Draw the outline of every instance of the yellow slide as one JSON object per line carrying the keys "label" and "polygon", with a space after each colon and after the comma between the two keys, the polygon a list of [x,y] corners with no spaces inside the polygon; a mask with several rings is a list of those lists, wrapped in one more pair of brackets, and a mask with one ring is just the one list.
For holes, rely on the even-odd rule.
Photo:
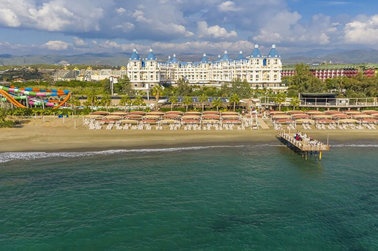
{"label": "yellow slide", "polygon": [[23,105],[14,99],[10,94],[5,91],[0,89],[0,94],[2,95],[14,105],[17,107],[21,108],[25,108],[27,107]]}

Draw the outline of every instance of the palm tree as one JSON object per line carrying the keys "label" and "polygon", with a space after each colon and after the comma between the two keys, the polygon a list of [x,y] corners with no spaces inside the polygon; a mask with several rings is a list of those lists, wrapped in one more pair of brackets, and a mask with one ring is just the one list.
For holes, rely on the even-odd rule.
{"label": "palm tree", "polygon": [[178,98],[176,96],[171,96],[169,99],[170,104],[171,102],[171,112],[173,109],[174,104],[178,102]]}
{"label": "palm tree", "polygon": [[217,108],[217,111],[219,111],[219,107],[222,106],[222,101],[220,97],[213,99],[212,104],[212,106]]}
{"label": "palm tree", "polygon": [[282,103],[286,101],[286,95],[284,93],[281,93],[277,94],[275,98],[275,102],[279,105],[279,110],[280,112],[281,108]]}
{"label": "palm tree", "polygon": [[240,100],[240,98],[235,92],[230,98],[230,102],[233,103],[233,110],[234,112],[236,108],[236,104],[239,104]]}
{"label": "palm tree", "polygon": [[158,109],[158,103],[160,96],[163,91],[163,90],[162,86],[158,85],[157,85],[153,87],[152,90],[152,95],[156,96],[155,97],[155,105],[157,111]]}
{"label": "palm tree", "polygon": [[294,111],[296,107],[300,105],[300,103],[301,103],[299,98],[297,97],[293,97],[290,102],[290,104],[293,108]]}
{"label": "palm tree", "polygon": [[188,96],[185,96],[183,99],[183,104],[185,105],[186,109],[187,112],[188,110],[189,105],[193,104],[192,103],[192,98]]}
{"label": "palm tree", "polygon": [[128,95],[124,95],[121,97],[120,104],[121,106],[125,106],[125,111],[126,109],[126,105],[131,105],[132,103],[132,102],[129,96]]}
{"label": "palm tree", "polygon": [[208,101],[208,96],[207,95],[203,93],[199,98],[199,100],[201,103],[202,109],[202,113],[204,110],[204,106],[206,101]]}
{"label": "palm tree", "polygon": [[141,95],[137,95],[133,101],[133,105],[137,106],[141,106],[145,104],[143,97]]}
{"label": "palm tree", "polygon": [[90,106],[95,106],[97,102],[97,98],[96,94],[94,90],[89,90],[86,95],[87,97],[87,105]]}
{"label": "palm tree", "polygon": [[106,110],[111,103],[111,96],[109,94],[105,94],[105,96],[104,94],[101,100],[101,104],[106,107]]}

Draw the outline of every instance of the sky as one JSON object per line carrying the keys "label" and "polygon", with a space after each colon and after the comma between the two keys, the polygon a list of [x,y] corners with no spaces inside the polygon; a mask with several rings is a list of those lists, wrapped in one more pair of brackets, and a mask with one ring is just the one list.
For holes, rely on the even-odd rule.
{"label": "sky", "polygon": [[378,0],[207,0],[0,0],[0,54],[28,55],[33,54],[72,54],[95,53],[131,53],[134,48],[144,55],[151,47],[156,53],[167,54],[219,54],[226,50],[232,53],[237,53],[241,50],[246,54],[251,52],[255,44],[259,44],[264,54],[274,43],[280,53],[292,53],[317,49],[333,50],[338,49],[378,49]]}

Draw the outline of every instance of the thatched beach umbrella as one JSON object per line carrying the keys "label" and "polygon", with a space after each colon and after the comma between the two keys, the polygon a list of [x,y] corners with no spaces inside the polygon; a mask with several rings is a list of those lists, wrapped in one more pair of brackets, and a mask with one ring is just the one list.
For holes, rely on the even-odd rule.
{"label": "thatched beach umbrella", "polygon": [[177,124],[181,123],[177,120],[167,119],[163,120],[162,120],[158,123],[163,124]]}
{"label": "thatched beach umbrella", "polygon": [[304,111],[296,110],[290,110],[292,111],[287,111],[288,114],[304,114]]}
{"label": "thatched beach umbrella", "polygon": [[184,114],[186,115],[201,115],[201,112],[193,111],[189,111]]}
{"label": "thatched beach umbrella", "polygon": [[361,112],[357,111],[345,111],[344,113],[349,115],[353,115],[362,114]]}
{"label": "thatched beach umbrella", "polygon": [[293,114],[292,117],[294,119],[303,119],[310,118],[310,115],[306,114]]}
{"label": "thatched beach umbrella", "polygon": [[362,113],[371,115],[372,114],[378,114],[378,111],[376,110],[366,110],[362,111]]}
{"label": "thatched beach umbrella", "polygon": [[162,117],[159,115],[147,115],[143,117],[143,119],[147,119],[158,120]]}
{"label": "thatched beach umbrella", "polygon": [[128,112],[118,111],[110,113],[110,115],[116,115],[123,116],[128,115]]}
{"label": "thatched beach umbrella", "polygon": [[341,119],[337,121],[340,123],[358,123],[358,121],[354,119]]}
{"label": "thatched beach umbrella", "polygon": [[169,111],[165,113],[166,115],[171,114],[176,114],[183,115],[184,113],[185,112],[177,111]]}
{"label": "thatched beach umbrella", "polygon": [[214,114],[220,114],[220,112],[216,111],[205,111],[204,110],[203,115],[207,114],[205,115]]}
{"label": "thatched beach umbrella", "polygon": [[371,118],[367,118],[359,120],[363,123],[377,123],[378,121],[377,119]]}
{"label": "thatched beach umbrella", "polygon": [[97,112],[92,112],[91,115],[108,115],[109,113],[110,112],[100,111],[95,111]]}
{"label": "thatched beach umbrella", "polygon": [[238,112],[227,111],[220,113],[223,115],[221,116],[226,115],[239,115],[239,113]]}
{"label": "thatched beach umbrella", "polygon": [[333,117],[330,115],[323,114],[321,115],[315,115],[311,117],[314,119],[330,119]]}
{"label": "thatched beach umbrella", "polygon": [[355,115],[352,115],[353,118],[356,119],[370,118],[374,118],[370,115],[366,114],[359,114]]}
{"label": "thatched beach umbrella", "polygon": [[177,119],[181,118],[181,115],[179,114],[166,114],[162,117],[164,117],[164,119],[171,119],[173,118]]}
{"label": "thatched beach umbrella", "polygon": [[144,115],[147,113],[143,111],[131,111],[130,114],[135,115]]}
{"label": "thatched beach umbrella", "polygon": [[341,119],[346,119],[350,117],[349,115],[343,114],[335,114],[330,116],[332,116],[332,118]]}
{"label": "thatched beach umbrella", "polygon": [[278,115],[271,116],[273,117],[271,118],[275,120],[280,119],[289,119],[292,117],[290,115],[282,114]]}
{"label": "thatched beach umbrella", "polygon": [[329,111],[325,111],[325,114],[331,115],[336,114],[344,114],[342,112],[338,111],[331,110]]}
{"label": "thatched beach umbrella", "polygon": [[142,119],[142,115],[134,114],[128,114],[130,115],[126,115],[125,118],[130,119],[138,120]]}
{"label": "thatched beach umbrella", "polygon": [[218,115],[204,115],[203,114],[202,119],[209,120],[209,119],[212,120],[219,120],[220,118],[220,116]]}
{"label": "thatched beach umbrella", "polygon": [[232,119],[225,119],[227,120],[223,120],[222,123],[225,124],[241,124],[241,121],[240,120]]}
{"label": "thatched beach umbrella", "polygon": [[298,124],[314,124],[314,120],[310,119],[299,119],[294,121]]}
{"label": "thatched beach umbrella", "polygon": [[152,112],[148,112],[147,115],[157,115],[161,116],[165,114],[164,112],[156,111],[150,111]]}
{"label": "thatched beach umbrella", "polygon": [[314,110],[310,110],[310,111],[305,112],[310,115],[318,115],[323,114],[323,112]]}
{"label": "thatched beach umbrella", "polygon": [[189,119],[186,119],[182,120],[182,123],[185,124],[199,124],[200,123],[199,120]]}
{"label": "thatched beach umbrella", "polygon": [[103,118],[106,118],[104,119],[118,120],[122,119],[122,116],[116,115],[109,115]]}
{"label": "thatched beach umbrella", "polygon": [[200,118],[200,116],[198,115],[185,115],[181,117],[181,119],[186,120],[199,120]]}
{"label": "thatched beach umbrella", "polygon": [[295,122],[291,119],[277,119],[276,122],[282,124],[289,124]]}
{"label": "thatched beach umbrella", "polygon": [[124,119],[119,121],[124,124],[134,124],[132,125],[138,124],[138,121],[136,120]]}
{"label": "thatched beach umbrella", "polygon": [[319,119],[317,122],[317,123],[326,124],[334,123],[335,121],[331,119]]}

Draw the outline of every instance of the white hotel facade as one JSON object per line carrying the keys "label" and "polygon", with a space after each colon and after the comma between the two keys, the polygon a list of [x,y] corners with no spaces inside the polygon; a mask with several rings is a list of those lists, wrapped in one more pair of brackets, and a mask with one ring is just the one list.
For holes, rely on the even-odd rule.
{"label": "white hotel facade", "polygon": [[151,48],[149,53],[145,59],[141,58],[135,48],[127,65],[127,74],[134,89],[143,90],[162,83],[175,84],[180,79],[186,79],[190,84],[209,85],[218,85],[231,82],[236,79],[245,80],[250,83],[252,88],[263,88],[279,90],[287,88],[281,85],[282,62],[274,44],[266,57],[262,55],[257,44],[249,56],[244,57],[242,53],[235,59],[231,59],[226,50],[222,58],[220,55],[216,61],[210,61],[205,53],[200,62],[180,62],[175,56],[169,57],[167,62],[159,62]]}

